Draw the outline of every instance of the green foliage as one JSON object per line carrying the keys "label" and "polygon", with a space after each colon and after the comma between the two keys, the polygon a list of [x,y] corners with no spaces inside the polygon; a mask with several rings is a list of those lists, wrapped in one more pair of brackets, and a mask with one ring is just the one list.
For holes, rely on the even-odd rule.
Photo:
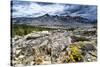
{"label": "green foliage", "polygon": [[67,52],[66,50],[66,54],[63,58],[63,60],[64,58],[63,63],[65,62],[67,63],[76,62],[82,62],[83,60],[82,52],[79,47],[81,47],[76,44],[71,44],[68,46],[69,50]]}
{"label": "green foliage", "polygon": [[71,61],[79,62],[82,61],[82,57],[81,52],[78,46],[72,45],[70,47],[71,54],[70,55]]}
{"label": "green foliage", "polygon": [[50,30],[54,30],[50,28],[46,28],[34,26],[22,24],[13,24],[12,27],[12,36],[19,35],[20,36],[27,35],[27,34],[32,32],[33,31],[37,31]]}

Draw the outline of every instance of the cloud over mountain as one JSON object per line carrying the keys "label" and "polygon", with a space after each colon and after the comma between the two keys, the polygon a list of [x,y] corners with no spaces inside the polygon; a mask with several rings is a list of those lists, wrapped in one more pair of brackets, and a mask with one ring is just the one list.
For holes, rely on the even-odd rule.
{"label": "cloud over mountain", "polygon": [[77,16],[81,16],[86,18],[89,19],[93,20],[97,18],[97,6],[93,5],[85,5],[71,4],[66,4],[52,3],[46,3],[40,2],[42,3],[38,2],[26,1],[12,1],[12,9],[11,7],[12,11],[12,17],[36,17],[41,16],[48,13],[50,15],[66,15]]}

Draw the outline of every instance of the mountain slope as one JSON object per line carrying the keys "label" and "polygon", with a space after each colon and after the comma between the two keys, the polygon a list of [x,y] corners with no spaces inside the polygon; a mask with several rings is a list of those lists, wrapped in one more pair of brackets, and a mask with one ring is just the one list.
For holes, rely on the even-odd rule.
{"label": "mountain slope", "polygon": [[85,18],[78,16],[73,16],[75,17],[69,16],[63,16],[53,15],[45,14],[45,15],[33,18],[34,17],[20,17],[12,18],[12,23],[17,24],[22,24],[35,25],[49,26],[70,26],[71,27],[76,26],[74,27],[78,26],[90,24],[93,24],[97,22],[92,22]]}

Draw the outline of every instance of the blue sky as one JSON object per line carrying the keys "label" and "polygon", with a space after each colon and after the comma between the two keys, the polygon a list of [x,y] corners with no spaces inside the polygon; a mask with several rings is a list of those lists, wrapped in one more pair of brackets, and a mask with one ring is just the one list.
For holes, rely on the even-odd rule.
{"label": "blue sky", "polygon": [[47,3],[39,2],[25,1],[16,1],[14,0],[12,3],[12,9],[11,7],[12,11],[12,17],[36,17],[41,16],[48,13],[48,14],[53,15],[63,15],[67,16],[65,15],[77,16],[81,16],[86,18],[89,19],[93,20],[97,18],[97,6],[93,5],[81,5],[75,4],[77,5],[73,4],[66,4],[52,3]]}

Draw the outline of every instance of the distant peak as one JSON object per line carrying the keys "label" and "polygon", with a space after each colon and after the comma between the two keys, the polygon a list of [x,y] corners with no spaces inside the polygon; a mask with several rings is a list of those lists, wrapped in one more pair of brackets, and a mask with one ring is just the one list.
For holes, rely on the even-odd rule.
{"label": "distant peak", "polygon": [[43,16],[50,16],[48,13]]}

